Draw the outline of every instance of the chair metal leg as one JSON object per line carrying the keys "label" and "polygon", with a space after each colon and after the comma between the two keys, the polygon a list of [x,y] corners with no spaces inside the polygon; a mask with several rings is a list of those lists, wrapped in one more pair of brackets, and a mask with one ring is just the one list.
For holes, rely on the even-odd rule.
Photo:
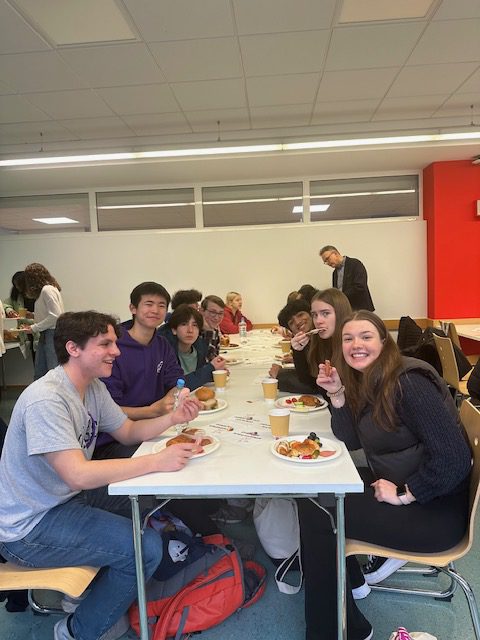
{"label": "chair metal leg", "polygon": [[36,601],[34,595],[34,590],[28,589],[28,598],[29,604],[34,612],[40,614],[46,615],[51,614],[55,614],[60,615],[58,614],[66,615],[62,608],[50,607],[45,606]]}
{"label": "chair metal leg", "polygon": [[446,568],[440,568],[440,570],[446,574],[457,584],[462,588],[467,600],[468,605],[475,634],[476,640],[480,640],[480,619],[477,602],[474,594],[469,584],[456,570],[452,563]]}

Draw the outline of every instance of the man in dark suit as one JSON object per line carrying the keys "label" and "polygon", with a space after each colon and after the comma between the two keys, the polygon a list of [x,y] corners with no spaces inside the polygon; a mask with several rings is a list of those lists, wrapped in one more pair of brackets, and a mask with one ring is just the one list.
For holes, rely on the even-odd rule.
{"label": "man in dark suit", "polygon": [[334,269],[332,277],[332,286],[339,289],[346,295],[349,300],[353,310],[365,309],[371,311],[375,310],[369,290],[367,281],[368,279],[366,269],[360,260],[341,255],[337,249],[331,245],[326,245],[320,249],[319,254],[324,263]]}

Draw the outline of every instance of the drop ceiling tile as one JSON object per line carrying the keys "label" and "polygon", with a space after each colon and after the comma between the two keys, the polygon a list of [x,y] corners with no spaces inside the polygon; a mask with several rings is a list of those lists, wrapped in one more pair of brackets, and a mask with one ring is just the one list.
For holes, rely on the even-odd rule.
{"label": "drop ceiling tile", "polygon": [[143,37],[146,41],[164,41],[206,37],[228,36],[234,34],[233,18],[228,0],[162,0],[125,0],[125,4]]}
{"label": "drop ceiling tile", "polygon": [[476,18],[480,17],[480,2],[477,0],[443,0],[440,6],[433,17],[433,20],[443,20],[467,18]]}
{"label": "drop ceiling tile", "polygon": [[72,140],[72,133],[54,121],[48,121],[46,122],[34,122],[14,124],[6,124],[0,125],[0,150],[2,144],[38,144],[39,150],[42,144],[49,142],[67,140]]}
{"label": "drop ceiling tile", "polygon": [[129,126],[138,136],[156,135],[164,135],[186,133],[191,133],[191,129],[183,115],[179,113],[166,113],[162,114],[156,114],[134,115],[126,116],[123,118]]}
{"label": "drop ceiling tile", "polygon": [[317,29],[330,29],[335,7],[335,0],[297,0],[293,2],[289,0],[241,0],[233,0],[237,27],[239,35],[248,34],[268,33]]}
{"label": "drop ceiling tile", "polygon": [[133,133],[121,119],[117,117],[105,117],[101,118],[67,119],[58,123],[70,131],[81,140],[114,138],[133,137]]}
{"label": "drop ceiling tile", "polygon": [[44,111],[54,119],[62,119],[85,118],[107,116],[113,115],[111,110],[92,89],[81,90],[28,94],[28,100]]}
{"label": "drop ceiling tile", "polygon": [[279,75],[293,73],[305,73],[319,71],[322,67],[328,39],[328,30],[245,36],[240,37],[240,43],[245,72],[246,76]]}
{"label": "drop ceiling tile", "polygon": [[47,114],[28,102],[28,100],[21,96],[17,95],[7,95],[5,96],[0,96],[0,122],[5,123],[16,123],[23,122],[48,120],[51,118]]}
{"label": "drop ceiling tile", "polygon": [[250,106],[259,106],[289,104],[299,104],[313,102],[318,86],[320,74],[291,74],[289,75],[260,77],[248,78],[246,82],[247,88],[248,101]]}
{"label": "drop ceiling tile", "polygon": [[408,64],[427,64],[480,61],[480,17],[479,19],[440,21],[431,23],[427,28],[420,41],[413,52]]}
{"label": "drop ceiling tile", "polygon": [[85,87],[86,83],[73,71],[69,69],[63,60],[53,51],[3,55],[0,61],[0,79],[8,84],[18,92],[26,92],[75,89]]}
{"label": "drop ceiling tile", "polygon": [[280,127],[303,126],[308,125],[311,113],[311,104],[304,105],[271,106],[267,107],[255,107],[250,109],[252,124],[252,128],[275,128]]}
{"label": "drop ceiling tile", "polygon": [[106,102],[114,112],[120,115],[128,115],[154,113],[166,113],[178,110],[178,105],[170,88],[167,84],[156,84],[152,85],[140,85],[129,87],[115,87],[95,90]]}
{"label": "drop ceiling tile", "polygon": [[388,93],[388,98],[393,97],[419,95],[448,94],[456,90],[459,86],[477,67],[476,63],[457,63],[453,64],[425,65],[405,67],[400,71]]}
{"label": "drop ceiling tile", "polygon": [[158,43],[151,43],[150,48],[160,68],[169,82],[176,82],[239,77],[243,75],[237,38],[208,38],[194,40]]}
{"label": "drop ceiling tile", "polygon": [[424,27],[424,23],[415,22],[406,24],[383,24],[368,26],[351,26],[334,29],[326,63],[326,70],[354,69],[401,66],[405,63],[421,32]]}
{"label": "drop ceiling tile", "polygon": [[1,27],[0,50],[0,54],[48,50],[50,46],[30,27],[26,23],[10,6],[5,3],[0,3],[0,23]]}
{"label": "drop ceiling tile", "polygon": [[222,138],[222,131],[242,130],[250,128],[249,114],[247,109],[219,109],[217,110],[193,111],[186,112],[185,116],[190,124],[194,132],[214,132]]}
{"label": "drop ceiling tile", "polygon": [[429,118],[444,101],[446,96],[436,96],[424,96],[408,97],[388,98],[383,100],[373,118],[374,121],[383,120],[400,119]]}
{"label": "drop ceiling tile", "polygon": [[61,49],[61,56],[93,87],[103,87],[160,83],[166,80],[145,45],[140,43],[133,43],[129,44],[120,44],[80,48]]}
{"label": "drop ceiling tile", "polygon": [[[14,94],[15,92],[7,83],[1,82],[0,83],[0,95],[3,95]],[[1,64],[1,60],[0,62]]]}
{"label": "drop ceiling tile", "polygon": [[471,116],[476,116],[477,123],[478,125],[478,117],[480,114],[480,87],[478,92],[466,94],[457,94],[449,98],[434,114],[439,116],[452,115],[464,115],[468,117]]}
{"label": "drop ceiling tile", "polygon": [[461,94],[462,93],[469,93],[478,91],[480,87],[480,66],[479,69],[459,88],[457,92]]}
{"label": "drop ceiling tile", "polygon": [[369,121],[373,115],[379,102],[378,100],[358,100],[346,101],[342,101],[317,103],[312,120],[312,124],[320,125],[338,122],[362,122]]}
{"label": "drop ceiling tile", "polygon": [[173,84],[171,86],[181,106],[184,111],[191,111],[205,109],[228,108],[237,108],[246,106],[246,101],[243,80],[237,79],[230,79],[226,80],[212,80],[200,82],[193,82]]}
{"label": "drop ceiling tile", "polygon": [[384,96],[398,69],[390,68],[386,69],[375,69],[344,71],[336,71],[326,72],[323,76],[317,98],[317,102],[344,100],[351,100],[381,98]]}

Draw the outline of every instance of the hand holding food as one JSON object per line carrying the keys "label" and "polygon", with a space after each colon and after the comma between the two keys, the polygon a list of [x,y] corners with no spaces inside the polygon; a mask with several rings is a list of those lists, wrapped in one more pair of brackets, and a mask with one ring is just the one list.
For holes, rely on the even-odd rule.
{"label": "hand holding food", "polygon": [[311,338],[304,332],[300,331],[292,338],[291,343],[292,348],[298,351],[302,351],[308,344]]}
{"label": "hand holding food", "polygon": [[166,472],[171,471],[179,471],[185,466],[190,458],[197,453],[197,446],[194,441],[179,443],[172,447],[163,449],[163,450],[153,455],[157,456],[158,464],[158,471],[162,471]]}
{"label": "hand holding food", "polygon": [[211,360],[211,363],[215,370],[222,369],[226,369],[226,365],[227,363],[226,359],[220,356],[217,356]]}
{"label": "hand holding food", "polygon": [[330,364],[330,361],[325,361],[327,362],[319,364],[319,372],[318,376],[316,380],[317,385],[323,388],[327,391],[331,393],[335,392],[342,387],[342,382],[335,367]]}

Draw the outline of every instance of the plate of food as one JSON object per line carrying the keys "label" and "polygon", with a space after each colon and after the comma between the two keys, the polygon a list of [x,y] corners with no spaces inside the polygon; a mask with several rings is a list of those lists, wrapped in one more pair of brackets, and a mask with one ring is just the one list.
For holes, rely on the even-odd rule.
{"label": "plate of food", "polygon": [[328,407],[328,403],[322,398],[317,396],[306,394],[301,395],[280,397],[275,403],[277,407],[290,409],[291,412],[310,413],[314,411],[322,410]]}
{"label": "plate of food", "polygon": [[212,453],[220,447],[220,440],[214,436],[205,434],[203,430],[199,430],[192,428],[185,428],[180,434],[163,440],[153,445],[153,453],[157,453],[174,444],[189,443],[196,441],[195,431],[202,431],[201,441],[200,444],[203,450],[198,453],[193,455],[192,458],[198,458],[203,457]]}
{"label": "plate of food", "polygon": [[208,415],[225,409],[228,405],[227,401],[224,399],[216,397],[214,389],[206,386],[202,386],[195,390],[194,394],[201,403],[201,408],[198,415]]}
{"label": "plate of food", "polygon": [[241,358],[226,358],[226,365],[228,366],[232,366],[243,363],[245,361]]}
{"label": "plate of food", "polygon": [[228,345],[222,346],[221,345],[221,350],[228,350],[239,349],[240,347],[240,345],[235,343],[229,343]]}
{"label": "plate of food", "polygon": [[340,444],[327,438],[319,437],[313,432],[308,435],[290,436],[282,438],[272,443],[271,447],[271,451],[274,456],[286,461],[302,464],[316,464],[332,460],[341,455],[342,451]]}

